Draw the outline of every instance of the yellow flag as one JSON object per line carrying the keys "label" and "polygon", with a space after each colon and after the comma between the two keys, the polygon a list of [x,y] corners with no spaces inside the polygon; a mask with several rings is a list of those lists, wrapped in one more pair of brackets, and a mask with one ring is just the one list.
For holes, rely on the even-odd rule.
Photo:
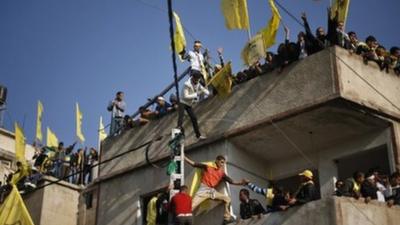
{"label": "yellow flag", "polygon": [[83,116],[81,111],[80,111],[78,103],[76,103],[76,135],[82,144],[85,140],[85,139],[81,129]]}
{"label": "yellow flag", "polygon": [[41,102],[42,101],[38,101],[37,113],[36,130],[36,139],[40,141],[41,142],[43,141],[42,128],[42,118],[43,110],[43,106]]}
{"label": "yellow flag", "polygon": [[274,0],[269,0],[270,8],[271,6],[272,15],[271,19],[270,19],[268,24],[267,27],[266,27],[260,31],[263,37],[264,47],[266,49],[267,49],[272,46],[275,42],[276,36],[279,26],[281,17],[280,16],[279,12],[274,3]]}
{"label": "yellow flag", "polygon": [[107,136],[106,132],[105,131],[104,125],[102,119],[102,117],[100,117],[99,126],[99,138],[100,142],[104,140]]}
{"label": "yellow flag", "polygon": [[147,225],[156,225],[157,211],[157,207],[156,203],[158,199],[157,196],[155,196],[151,198],[152,199],[148,202],[147,209],[147,213],[146,217]]}
{"label": "yellow flag", "polygon": [[338,15],[338,21],[341,22],[346,23],[347,16],[350,2],[350,0],[334,0],[334,1],[331,7],[331,18],[332,20],[335,16],[337,11]]}
{"label": "yellow flag", "polygon": [[18,181],[29,174],[29,167],[26,161],[25,156],[25,138],[24,134],[22,130],[16,122],[15,125],[15,156],[17,161],[21,163],[21,167],[17,169],[19,171],[15,173],[12,178],[11,183],[14,184],[18,183]]}
{"label": "yellow flag", "polygon": [[17,161],[23,162],[24,160],[25,162],[25,139],[24,134],[22,130],[16,122],[15,124],[15,152]]}
{"label": "yellow flag", "polygon": [[176,28],[174,36],[175,48],[176,53],[180,56],[179,57],[182,61],[181,55],[178,54],[185,49],[186,45],[186,41],[182,25],[179,17],[176,12],[173,12],[173,13],[175,20]]}
{"label": "yellow flag", "polygon": [[232,81],[231,77],[232,73],[231,66],[231,62],[229,62],[216,74],[215,74],[209,82],[209,84],[212,84],[213,86],[217,91],[218,95],[223,97],[228,96],[231,92]]}
{"label": "yellow flag", "polygon": [[236,29],[249,29],[249,20],[247,6],[247,0],[222,0],[221,3],[221,7],[225,20],[225,24],[228,30]]}
{"label": "yellow flag", "polygon": [[49,147],[58,147],[58,139],[55,134],[55,133],[52,132],[48,126],[47,128],[47,141],[46,145]]}
{"label": "yellow flag", "polygon": [[8,195],[4,202],[0,207],[0,224],[3,225],[34,225],[34,224],[26,207],[21,196],[18,191],[15,185],[13,185],[11,193]]}
{"label": "yellow flag", "polygon": [[266,55],[265,50],[262,34],[258,33],[260,34],[255,35],[252,39],[247,42],[241,53],[242,60],[244,61],[244,64],[250,66],[261,59],[261,58],[265,58]]}

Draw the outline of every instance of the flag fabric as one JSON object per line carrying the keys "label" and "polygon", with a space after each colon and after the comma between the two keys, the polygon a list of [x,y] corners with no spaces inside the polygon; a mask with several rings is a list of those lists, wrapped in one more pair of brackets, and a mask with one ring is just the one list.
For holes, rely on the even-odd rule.
{"label": "flag fabric", "polygon": [[18,172],[14,173],[10,183],[14,184],[18,183],[21,179],[29,174],[29,167],[26,161],[25,156],[25,137],[23,131],[16,122],[15,125],[15,156],[17,161],[21,163],[21,167],[18,168]]}
{"label": "flag fabric", "polygon": [[19,162],[25,161],[25,139],[24,134],[22,130],[16,122],[15,124],[15,152],[17,161],[21,161]]}
{"label": "flag fabric", "polygon": [[331,7],[331,19],[333,19],[336,15],[336,11],[338,14],[338,21],[341,22],[346,23],[347,16],[350,2],[350,0],[334,0],[334,1]]}
{"label": "flag fabric", "polygon": [[155,196],[151,198],[152,199],[148,202],[147,209],[147,213],[146,217],[147,225],[156,225],[157,211],[157,207],[156,203],[158,199],[157,196]]}
{"label": "flag fabric", "polygon": [[269,0],[270,8],[271,6],[272,15],[271,19],[270,19],[268,24],[265,28],[261,30],[261,32],[263,39],[264,44],[264,48],[267,49],[273,45],[274,44],[275,44],[276,35],[279,27],[280,21],[281,18],[278,10],[275,5],[274,0]]}
{"label": "flag fabric", "polygon": [[178,54],[181,61],[182,61],[182,57],[179,53],[183,51],[185,49],[186,45],[186,41],[182,25],[180,19],[180,18],[176,12],[173,12],[174,17],[176,26],[175,27],[175,32],[174,36],[175,48],[176,53]]}
{"label": "flag fabric", "polygon": [[249,29],[249,20],[247,6],[247,0],[222,0],[221,3],[221,9],[225,19],[225,24],[228,30],[236,29]]}
{"label": "flag fabric", "polygon": [[81,129],[83,116],[82,113],[79,108],[79,104],[77,103],[76,103],[76,135],[80,142],[83,143],[85,140],[84,136]]}
{"label": "flag fabric", "polygon": [[241,57],[244,62],[245,65],[250,66],[261,59],[266,57],[265,49],[264,46],[263,37],[261,33],[259,33],[247,42],[241,53]]}
{"label": "flag fabric", "polygon": [[58,147],[58,139],[54,132],[51,131],[49,127],[47,127],[47,138],[46,145],[49,147]]}
{"label": "flag fabric", "polygon": [[104,140],[107,136],[106,132],[105,131],[104,125],[102,119],[102,117],[100,117],[99,126],[99,138],[100,142]]}
{"label": "flag fabric", "polygon": [[11,224],[20,225],[34,225],[34,224],[26,207],[21,196],[18,191],[16,186],[14,185],[13,185],[11,193],[9,194],[5,200],[1,206],[0,204],[0,224],[3,225]]}
{"label": "flag fabric", "polygon": [[228,96],[231,92],[232,83],[231,74],[232,76],[231,62],[228,62],[222,69],[216,73],[209,82],[217,91],[218,95],[224,97]]}
{"label": "flag fabric", "polygon": [[37,112],[36,130],[36,139],[40,141],[41,142],[43,141],[42,128],[42,118],[43,110],[43,106],[41,102],[42,101],[38,101]]}

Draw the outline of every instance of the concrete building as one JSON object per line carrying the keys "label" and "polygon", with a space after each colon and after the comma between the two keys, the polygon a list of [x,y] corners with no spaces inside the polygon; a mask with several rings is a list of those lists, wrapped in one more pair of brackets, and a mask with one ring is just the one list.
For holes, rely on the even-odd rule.
{"label": "concrete building", "polygon": [[[298,184],[298,173],[307,168],[312,169],[316,177],[316,183],[320,191],[321,200],[291,209],[287,212],[268,215],[258,221],[246,222],[253,224],[393,224],[399,220],[400,207],[387,208],[384,204],[377,203],[367,204],[352,199],[332,197],[334,190],[334,179],[346,179],[355,171],[378,167],[387,174],[400,169],[400,78],[394,74],[382,72],[373,62],[366,66],[359,56],[350,54],[345,50],[335,47],[315,54],[289,66],[281,73],[274,72],[257,77],[245,83],[235,86],[230,97],[226,98],[212,97],[195,106],[195,111],[198,116],[201,130],[209,137],[204,141],[198,142],[194,137],[190,121],[186,119],[184,125],[186,133],[185,147],[186,155],[198,162],[214,160],[215,156],[219,154],[225,155],[227,159],[226,173],[235,179],[247,178],[261,186],[267,186],[266,179],[273,179],[283,186],[296,188]],[[152,121],[145,126],[134,128],[117,136],[106,139],[102,144],[102,161],[106,160],[154,139],[152,144],[124,155],[101,166],[99,177],[85,193],[91,196],[90,206],[80,211],[80,224],[115,225],[133,224],[138,225],[146,224],[145,220],[146,206],[149,197],[160,191],[167,184],[169,179],[165,169],[152,166],[146,160],[146,149],[150,161],[160,165],[167,161],[171,153],[168,147],[171,129],[176,126],[177,114],[173,113],[159,120]],[[194,224],[222,224],[222,206],[215,203],[214,207],[208,212],[196,215]],[[242,187],[228,185],[220,188],[232,196],[232,213],[239,215],[239,205],[238,192]],[[186,184],[190,185],[193,169],[186,165],[185,171]],[[264,196],[251,195],[264,203]]]}
{"label": "concrete building", "polygon": [[82,189],[82,187],[63,181],[55,183],[57,179],[53,177],[45,176],[40,185],[45,187],[23,195],[24,201],[33,221],[37,225],[76,225],[78,222],[78,209],[80,193]]}
{"label": "concrete building", "polygon": [[[75,225],[78,221],[78,208],[79,198],[82,187],[62,181],[61,182],[47,186],[31,193],[24,194],[23,198],[34,223],[38,225],[52,225],[56,224],[61,225]],[[16,167],[15,152],[15,135],[10,131],[0,128],[0,171],[1,181],[5,183],[5,175],[15,171]],[[25,149],[25,157],[30,165],[34,164],[32,158],[35,151],[33,145],[26,144]],[[56,181],[57,178],[45,176],[40,186]]]}
{"label": "concrete building", "polygon": [[[0,181],[2,182],[6,181],[4,179],[5,175],[10,173],[14,171],[16,167],[15,154],[15,134],[5,129],[1,128],[0,129]],[[25,151],[25,158],[30,162],[34,153],[34,149],[32,145],[26,144]]]}

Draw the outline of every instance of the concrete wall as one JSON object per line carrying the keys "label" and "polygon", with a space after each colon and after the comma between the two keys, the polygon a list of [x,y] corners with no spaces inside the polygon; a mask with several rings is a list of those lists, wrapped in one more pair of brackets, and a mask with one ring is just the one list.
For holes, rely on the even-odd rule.
{"label": "concrete wall", "polygon": [[[367,65],[364,64],[361,56],[349,54],[346,50],[339,48],[335,48],[336,54],[341,58],[337,60],[337,69],[340,83],[341,95],[347,99],[354,101],[380,111],[388,113],[400,119],[400,77],[392,72],[388,73],[381,71],[375,62],[371,62]],[[346,62],[352,69],[345,65]]]}
{"label": "concrete wall", "polygon": [[347,198],[329,197],[300,206],[294,207],[284,212],[277,212],[264,215],[260,218],[255,217],[255,218],[240,221],[237,225],[321,225],[364,225],[368,224],[381,225],[396,225],[400,220],[400,207],[396,206],[389,208],[385,204],[377,202],[370,202],[369,204],[365,204],[363,200],[358,200]]}
{"label": "concrete wall", "polygon": [[[356,55],[351,55],[345,50],[338,48],[331,48],[340,58],[336,58],[327,51],[322,51],[303,60],[295,63],[286,68],[281,74],[275,72],[257,77],[247,82],[234,87],[231,96],[227,98],[211,97],[195,107],[195,111],[198,116],[201,129],[208,137],[219,137],[256,124],[264,119],[308,108],[340,96],[358,104],[366,106],[378,111],[383,112],[395,118],[400,118],[400,111],[393,104],[400,106],[400,80],[398,76],[381,72],[372,62],[368,65],[364,65],[361,58]],[[176,112],[161,119],[153,121],[145,126],[132,129],[117,137],[110,138],[103,142],[103,160],[130,149],[161,135],[167,135],[162,140],[154,143],[150,152],[150,158],[157,159],[166,156],[168,150],[167,145],[170,129],[176,126]],[[125,168],[143,164],[144,158],[143,150],[125,155],[122,160],[108,163],[101,167],[102,176]],[[185,119],[186,144],[187,148],[197,142],[194,137],[190,121]],[[347,67],[340,59],[344,60],[348,64],[358,73],[362,75],[363,80]],[[366,82],[370,83],[376,89],[394,104],[390,103],[369,86]]]}
{"label": "concrete wall", "polygon": [[[325,52],[320,52],[300,62],[294,64],[288,67],[280,74],[275,72],[262,76],[257,77],[245,83],[239,85],[234,88],[230,97],[222,99],[218,97],[214,97],[206,100],[195,107],[195,111],[199,119],[200,127],[208,137],[213,137],[247,125],[256,123],[264,118],[295,109],[307,107],[316,103],[325,101],[337,93],[334,78],[334,74],[329,66],[315,66],[316,63],[322,65],[330,65],[332,58]],[[107,159],[117,154],[128,150],[163,134],[167,134],[167,137],[158,142],[154,143],[149,154],[153,158],[159,158],[163,156],[168,152],[167,143],[169,140],[169,134],[172,128],[176,126],[177,113],[173,113],[161,119],[153,121],[145,126],[132,129],[117,137],[110,138],[103,142],[103,160]],[[104,175],[131,166],[138,165],[144,161],[143,149],[134,153],[128,154],[116,161],[108,163],[101,167],[101,174]],[[184,124],[187,138],[186,145],[188,146],[196,142],[192,133],[192,127],[190,122],[187,118]]]}
{"label": "concrete wall", "polygon": [[391,142],[387,139],[390,137],[390,129],[380,131],[375,131],[371,133],[357,137],[351,137],[346,141],[342,141],[339,143],[332,143],[331,148],[316,149],[312,152],[305,155],[311,162],[311,163],[300,154],[296,157],[292,157],[288,159],[280,160],[274,163],[265,166],[267,170],[271,172],[273,179],[280,179],[296,175],[303,170],[307,168],[313,168],[318,169],[319,175],[319,180],[321,191],[321,197],[328,197],[332,195],[334,191],[334,184],[333,177],[338,177],[337,166],[334,161],[334,160],[357,153],[363,152],[385,144],[390,146]]}
{"label": "concrete wall", "polygon": [[[39,225],[76,225],[78,220],[78,202],[80,189],[78,186],[74,185],[64,182],[59,183],[50,185],[44,188],[34,192],[28,194],[23,197],[26,203],[27,208],[31,215],[34,223]],[[46,177],[44,184],[46,184],[50,181],[54,181],[55,179],[50,177]]]}
{"label": "concrete wall", "polygon": [[[96,223],[96,211],[98,203],[98,186],[96,185],[94,186],[88,187],[80,194],[79,199],[78,221],[77,225],[95,225]],[[87,199],[88,195],[92,195],[92,203],[91,201],[92,206],[90,208],[87,204],[86,197]]]}

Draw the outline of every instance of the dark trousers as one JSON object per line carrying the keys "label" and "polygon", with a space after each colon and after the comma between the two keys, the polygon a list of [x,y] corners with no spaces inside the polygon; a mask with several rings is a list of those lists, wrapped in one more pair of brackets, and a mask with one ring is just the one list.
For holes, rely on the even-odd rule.
{"label": "dark trousers", "polygon": [[175,225],[192,225],[193,223],[192,216],[183,216],[181,217],[176,217],[175,220]]}
{"label": "dark trousers", "polygon": [[196,116],[193,111],[192,108],[192,107],[182,103],[179,103],[178,120],[178,127],[182,129],[184,127],[182,127],[184,115],[184,110],[186,111],[189,116],[191,120],[196,137],[200,137],[201,135],[198,124]]}

